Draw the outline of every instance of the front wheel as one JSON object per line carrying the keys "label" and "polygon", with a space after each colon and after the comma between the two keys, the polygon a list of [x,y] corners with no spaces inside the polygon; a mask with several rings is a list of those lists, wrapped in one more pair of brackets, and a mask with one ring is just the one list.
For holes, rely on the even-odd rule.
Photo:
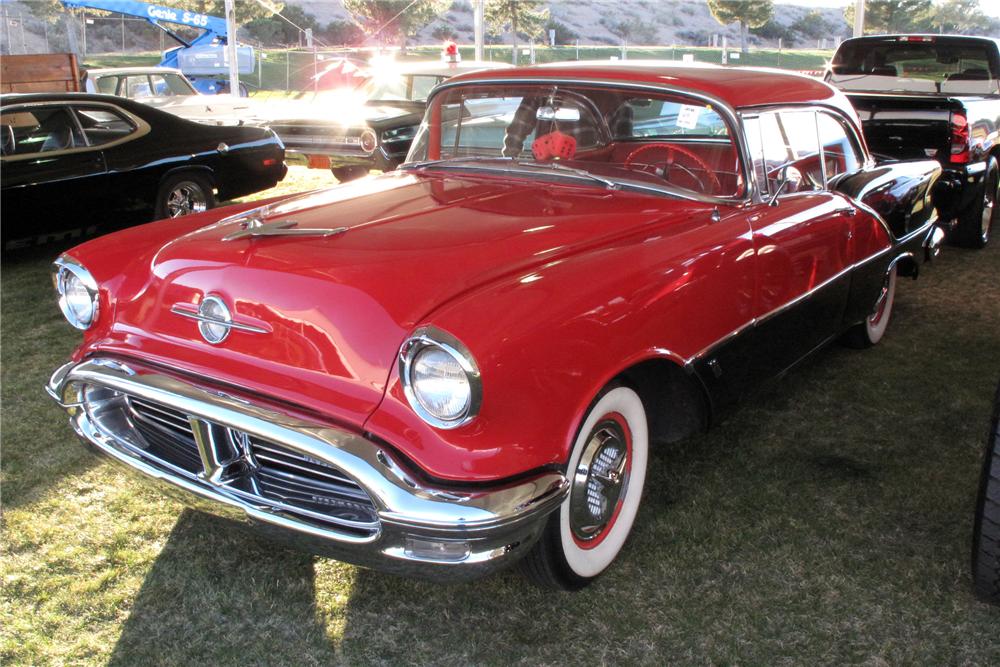
{"label": "front wheel", "polygon": [[897,280],[897,268],[894,264],[886,276],[872,312],[864,321],[855,325],[845,333],[843,341],[849,346],[859,349],[869,348],[879,343],[885,335],[892,314]]}
{"label": "front wheel", "polygon": [[977,249],[981,249],[987,245],[992,229],[1000,216],[997,205],[998,189],[1000,182],[1000,169],[995,159],[991,158],[987,166],[982,196],[959,215],[958,223],[954,231],[955,241],[960,246]]}
{"label": "front wheel", "polygon": [[205,211],[215,206],[215,199],[211,183],[204,175],[193,173],[180,173],[168,177],[161,183],[157,195],[155,205],[155,219],[174,218]]}
{"label": "front wheel", "polygon": [[973,533],[972,570],[975,594],[984,601],[1000,605],[1000,386],[998,386],[994,407],[991,431],[987,439]]}
{"label": "front wheel", "polygon": [[535,583],[548,588],[577,590],[587,585],[608,568],[622,548],[630,532],[637,513],[644,485],[648,454],[648,426],[644,406],[636,392],[625,386],[614,386],[601,394],[584,419],[574,443],[567,469],[571,485],[569,496],[550,517],[539,540],[522,562],[522,571]]}

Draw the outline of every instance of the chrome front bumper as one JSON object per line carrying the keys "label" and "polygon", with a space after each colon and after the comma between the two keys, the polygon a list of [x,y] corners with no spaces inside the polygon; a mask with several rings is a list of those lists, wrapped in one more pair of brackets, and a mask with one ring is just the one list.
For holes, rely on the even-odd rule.
{"label": "chrome front bumper", "polygon": [[[72,428],[91,449],[114,460],[156,484],[162,490],[200,510],[248,523],[260,532],[313,553],[380,570],[439,580],[464,580],[488,574],[516,560],[534,544],[549,514],[558,508],[568,492],[568,480],[560,473],[544,473],[510,484],[484,489],[431,488],[411,474],[391,450],[351,431],[311,422],[129,362],[98,358],[64,365],[53,374],[46,391],[69,413]],[[190,417],[195,434],[202,423],[265,441],[319,465],[336,468],[367,493],[377,518],[360,531],[325,520],[315,511],[304,511],[291,504],[237,490],[223,475],[225,463],[195,435],[203,464],[197,471],[182,469],[148,452],[125,406],[131,401],[145,401]]]}

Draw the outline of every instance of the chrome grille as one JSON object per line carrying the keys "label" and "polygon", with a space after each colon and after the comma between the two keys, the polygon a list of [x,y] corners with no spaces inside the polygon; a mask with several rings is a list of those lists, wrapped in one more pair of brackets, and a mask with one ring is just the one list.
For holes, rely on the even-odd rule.
{"label": "chrome grille", "polygon": [[[182,470],[200,479],[210,479],[240,496],[248,497],[302,520],[326,527],[333,527],[360,535],[372,535],[378,531],[379,521],[375,507],[369,495],[345,473],[330,464],[280,444],[261,439],[241,431],[203,420],[167,406],[133,396],[126,396],[126,403],[131,423],[139,438],[143,454]],[[218,462],[218,469],[207,471],[192,422],[205,424],[202,446],[212,450],[209,459]]]}
{"label": "chrome grille", "polygon": [[262,496],[278,500],[286,504],[322,514],[334,513],[339,519],[362,523],[378,521],[375,509],[368,494],[358,485],[340,471],[329,464],[273,443],[250,437],[250,450],[256,465],[254,476]]}
{"label": "chrome grille", "polygon": [[195,474],[201,472],[203,467],[189,418],[179,411],[134,397],[129,397],[128,404],[134,427],[147,445],[145,451],[155,457]]}

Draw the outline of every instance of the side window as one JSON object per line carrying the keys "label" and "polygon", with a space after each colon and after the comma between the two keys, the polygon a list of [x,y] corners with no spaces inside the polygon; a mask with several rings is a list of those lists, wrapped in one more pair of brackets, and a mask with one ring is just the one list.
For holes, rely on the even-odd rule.
{"label": "side window", "polygon": [[413,75],[411,78],[411,85],[408,99],[418,101],[427,99],[431,90],[441,81],[441,77],[424,75]]}
{"label": "side window", "polygon": [[823,177],[819,154],[819,144],[816,131],[815,112],[810,111],[762,112],[758,117],[745,119],[744,124],[756,179],[764,191],[772,194],[778,186],[782,167],[792,166],[798,169],[804,177],[798,191],[822,189]]}
{"label": "side window", "polygon": [[137,130],[135,126],[126,116],[111,108],[102,106],[98,107],[78,106],[75,111],[85,134],[90,145],[95,146],[103,145],[126,137]]}
{"label": "side window", "polygon": [[3,134],[3,156],[60,151],[87,145],[80,133],[71,115],[65,107],[37,107],[3,112],[0,118]]}
{"label": "side window", "polygon": [[728,128],[724,120],[710,105],[694,103],[690,101],[680,101],[649,98],[630,98],[612,114],[609,124],[616,140],[627,140],[631,139],[682,136],[715,137],[728,137]]}
{"label": "side window", "polygon": [[112,95],[117,94],[118,77],[112,76],[105,76],[97,79],[96,84],[98,93]]}
{"label": "side window", "polygon": [[126,87],[125,96],[131,99],[139,99],[154,96],[150,85],[148,75],[134,75],[126,77]]}
{"label": "side window", "polygon": [[163,76],[158,74],[154,74],[149,76],[151,84],[151,91],[153,96],[172,96],[174,93],[170,86]]}
{"label": "side window", "polygon": [[860,150],[854,142],[843,122],[830,114],[822,112],[818,114],[819,133],[823,148],[825,167],[828,181],[841,174],[854,172],[861,168],[863,162]]}

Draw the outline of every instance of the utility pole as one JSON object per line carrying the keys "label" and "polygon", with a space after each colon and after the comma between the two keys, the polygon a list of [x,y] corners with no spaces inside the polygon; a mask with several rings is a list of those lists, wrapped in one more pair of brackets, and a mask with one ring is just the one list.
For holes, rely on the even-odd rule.
{"label": "utility pole", "polygon": [[2,4],[0,7],[2,10],[2,18],[6,35],[6,50],[7,54],[12,54],[12,43],[10,33],[10,29],[8,17],[6,4]]}
{"label": "utility pole", "polygon": [[81,56],[85,58],[87,55],[87,24],[86,11],[84,8],[82,11],[82,45]]}
{"label": "utility pole", "polygon": [[484,27],[484,18],[485,0],[473,0],[474,20],[475,61],[483,61]]}
{"label": "utility pole", "polygon": [[225,11],[227,26],[227,52],[229,63],[230,94],[238,97],[240,93],[239,86],[239,69],[236,34],[237,30],[235,18],[235,5],[234,0],[225,0]]}
{"label": "utility pole", "polygon": [[121,13],[121,45],[122,43],[121,49],[123,57],[126,53],[125,38],[125,15]]}
{"label": "utility pole", "polygon": [[853,33],[853,37],[860,37],[864,35],[864,30],[865,0],[855,0],[855,11]]}

